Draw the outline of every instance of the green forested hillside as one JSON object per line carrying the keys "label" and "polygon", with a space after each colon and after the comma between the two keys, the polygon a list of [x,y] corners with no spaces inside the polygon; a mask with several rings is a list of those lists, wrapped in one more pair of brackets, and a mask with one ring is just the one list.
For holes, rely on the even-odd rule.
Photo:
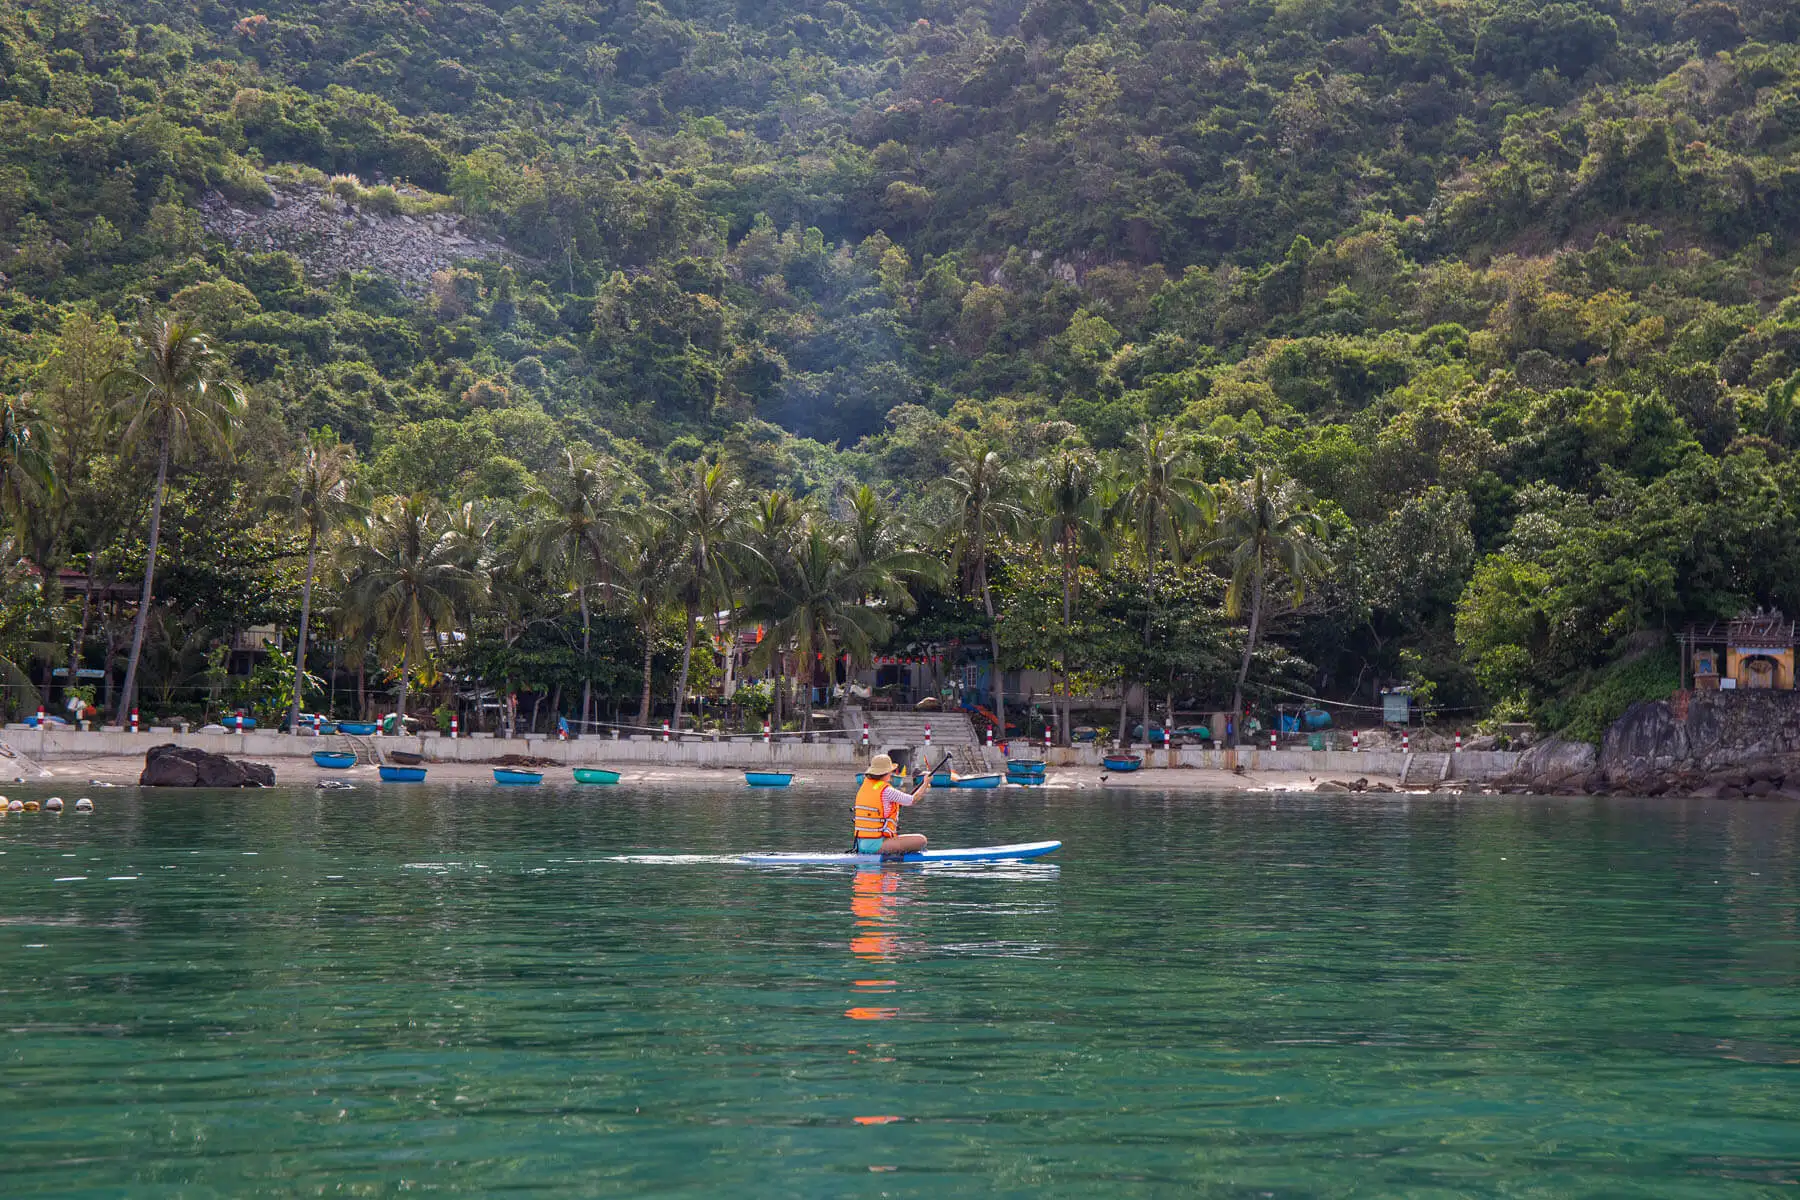
{"label": "green forested hillside", "polygon": [[[497,547],[529,527],[575,459],[598,453],[621,509],[662,512],[688,532],[692,478],[722,454],[744,519],[774,539],[783,498],[841,542],[855,542],[854,489],[867,484],[899,549],[947,528],[980,450],[996,450],[1017,495],[987,544],[952,540],[948,573],[894,568],[916,610],[858,643],[842,613],[816,621],[819,636],[856,654],[992,642],[1010,666],[1062,666],[1086,686],[1132,678],[1198,706],[1230,698],[1250,625],[1247,692],[1362,697],[1403,678],[1429,685],[1438,704],[1592,730],[1608,708],[1673,681],[1659,649],[1672,626],[1760,603],[1800,608],[1800,481],[1792,454],[1800,347],[1800,9],[1774,0],[1581,0],[914,3],[278,0],[264,5],[0,3],[0,385],[12,412],[13,604],[0,618],[13,662],[37,679],[72,650],[115,682],[130,637],[35,581],[28,563],[132,582],[144,571],[156,446],[107,424],[140,312],[193,320],[248,400],[232,458],[198,448],[174,465],[143,679],[170,706],[223,695],[208,647],[245,623],[298,623],[303,540],[266,502],[288,488],[303,443],[345,439],[373,493],[427,493]],[[583,651],[576,603],[543,586],[440,614],[471,632],[457,670],[565,696],[584,684],[636,702],[646,647],[660,696],[677,684],[695,613],[723,598],[773,624],[793,617],[747,569],[644,614],[595,591]],[[203,212],[336,194],[335,214],[457,214],[512,251],[404,286],[381,269],[310,274],[295,254],[211,237]],[[1241,602],[1232,520],[1256,478],[1287,495],[1319,562],[1275,570],[1266,615]],[[355,579],[321,597],[337,668],[392,673],[401,642],[343,616]],[[1052,534],[1058,467],[1084,472],[1090,540]],[[1143,494],[1161,445],[1195,504],[1172,523]],[[987,619],[976,568],[993,575],[1000,609]]]}

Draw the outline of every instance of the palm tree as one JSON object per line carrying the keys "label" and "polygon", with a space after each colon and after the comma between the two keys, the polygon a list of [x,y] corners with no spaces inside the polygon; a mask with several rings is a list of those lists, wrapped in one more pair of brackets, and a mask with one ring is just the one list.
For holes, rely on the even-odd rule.
{"label": "palm tree", "polygon": [[1235,722],[1241,720],[1243,688],[1262,632],[1270,585],[1284,578],[1290,586],[1293,603],[1301,603],[1309,582],[1325,573],[1329,564],[1323,544],[1325,521],[1309,507],[1310,499],[1302,485],[1260,466],[1245,480],[1224,486],[1220,497],[1217,536],[1210,548],[1225,561],[1230,573],[1225,610],[1233,619],[1248,610],[1249,618],[1244,650],[1234,689],[1232,715]]}
{"label": "palm tree", "polygon": [[592,718],[591,634],[592,622],[591,588],[606,585],[610,560],[617,546],[625,511],[617,499],[620,481],[617,472],[595,455],[568,451],[561,469],[547,484],[541,483],[527,494],[526,502],[536,519],[524,529],[519,542],[519,565],[539,569],[569,586],[577,599],[582,629],[583,681],[581,719],[584,729]]}
{"label": "palm tree", "polygon": [[[898,607],[911,604],[910,595],[893,570],[878,563],[857,562],[848,537],[835,537],[824,521],[809,520],[776,566],[755,606],[770,624],[759,652],[766,660],[792,646],[804,687],[809,694],[813,667],[820,662],[835,663],[840,652],[849,654],[853,661],[868,662],[873,644],[892,630],[892,621],[870,598]],[[802,714],[802,729],[810,732],[812,709],[809,697]]]}
{"label": "palm tree", "polygon": [[0,396],[0,507],[21,531],[43,523],[30,520],[57,489],[50,451],[50,440],[40,415],[29,406],[27,397]]}
{"label": "palm tree", "polygon": [[302,698],[314,586],[320,541],[364,513],[353,479],[355,460],[354,447],[316,435],[303,451],[296,466],[293,490],[272,499],[271,507],[290,516],[306,533],[307,555],[298,638],[294,661],[294,685],[285,727],[290,731],[296,730]]}
{"label": "palm tree", "polygon": [[[909,522],[893,510],[869,485],[859,486],[851,496],[849,514],[837,538],[846,569],[870,589],[857,598],[864,603],[875,602],[889,610],[912,611],[915,602],[910,589],[915,583],[939,588],[947,581],[947,571],[941,558],[919,547],[924,539],[915,535]],[[868,655],[851,650],[851,658],[867,666]],[[840,694],[841,706],[847,706],[848,688]]]}
{"label": "palm tree", "polygon": [[1060,451],[1042,467],[1043,475],[1037,498],[1040,543],[1061,571],[1063,623],[1058,665],[1062,702],[1059,713],[1059,740],[1068,744],[1072,705],[1068,658],[1069,635],[1078,586],[1078,571],[1083,551],[1106,554],[1098,465],[1090,452],[1071,448]]}
{"label": "palm tree", "polygon": [[651,717],[653,659],[657,628],[674,599],[683,540],[676,522],[663,510],[650,508],[633,513],[625,529],[618,561],[622,575],[615,586],[625,594],[643,644],[642,681],[638,726],[647,727]]}
{"label": "palm tree", "polygon": [[[785,491],[770,491],[761,495],[750,514],[745,530],[745,542],[752,555],[751,564],[755,570],[753,611],[763,612],[762,600],[774,588],[781,573],[789,567],[789,562],[810,518],[806,509]],[[773,663],[771,723],[778,729],[782,726],[785,656],[780,648],[765,636],[763,658]]]}
{"label": "palm tree", "polygon": [[750,552],[743,542],[743,487],[729,466],[722,459],[711,463],[694,462],[671,500],[680,549],[674,580],[674,594],[684,614],[684,639],[681,667],[674,694],[674,725],[679,730],[684,712],[693,651],[703,614],[727,602]]}
{"label": "palm tree", "polygon": [[981,597],[989,633],[993,701],[999,736],[1006,737],[1005,685],[999,646],[999,633],[989,575],[989,564],[997,546],[1022,526],[1026,517],[1018,499],[1018,482],[998,452],[970,442],[953,453],[945,483],[954,503],[954,512],[944,531],[948,549],[956,565],[965,590],[972,587]]}
{"label": "palm tree", "polygon": [[471,609],[484,590],[479,575],[471,566],[467,531],[459,527],[458,514],[446,513],[436,501],[425,495],[388,498],[377,505],[348,549],[345,612],[347,631],[352,637],[375,636],[379,648],[390,658],[397,656],[400,674],[396,710],[404,721],[411,669],[429,653],[425,635],[448,628]]}
{"label": "palm tree", "polygon": [[[1165,556],[1173,569],[1179,570],[1196,533],[1211,522],[1216,514],[1215,496],[1193,470],[1190,439],[1171,427],[1154,430],[1145,422],[1134,435],[1126,451],[1125,464],[1128,473],[1110,514],[1115,524],[1125,530],[1144,560],[1148,595],[1144,637],[1148,648],[1157,609],[1158,568]],[[1142,710],[1146,743],[1150,737],[1150,693],[1146,680]],[[1168,717],[1172,724],[1173,688],[1167,693]],[[1122,698],[1120,739],[1127,742]]]}
{"label": "palm tree", "polygon": [[184,317],[153,318],[146,313],[133,340],[137,364],[119,371],[113,379],[120,388],[120,406],[124,427],[120,441],[128,447],[150,437],[157,447],[157,474],[152,503],[145,573],[117,715],[123,730],[134,699],[137,674],[152,597],[160,537],[160,527],[170,463],[195,443],[211,443],[227,449],[245,408],[243,392],[220,376],[220,360],[204,334]]}

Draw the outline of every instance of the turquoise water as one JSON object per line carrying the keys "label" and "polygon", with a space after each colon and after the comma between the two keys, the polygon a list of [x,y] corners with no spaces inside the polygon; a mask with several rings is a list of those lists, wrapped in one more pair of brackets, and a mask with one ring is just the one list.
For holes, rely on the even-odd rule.
{"label": "turquoise water", "polygon": [[1800,1176],[1800,923],[1796,809],[1761,804],[1501,798],[1193,797],[1037,790],[939,797],[907,824],[945,845],[1062,837],[1068,847],[1046,863],[876,870],[762,870],[691,858],[751,849],[836,849],[846,838],[848,790],[767,792],[412,788],[187,795],[99,791],[95,816],[0,816],[0,1194],[118,1196],[479,1194],[761,1196],[1748,1196],[1791,1192]]}

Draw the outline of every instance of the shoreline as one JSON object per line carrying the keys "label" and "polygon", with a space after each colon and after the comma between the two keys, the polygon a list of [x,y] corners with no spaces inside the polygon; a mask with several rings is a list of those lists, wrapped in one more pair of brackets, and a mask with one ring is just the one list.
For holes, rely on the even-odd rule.
{"label": "shoreline", "polygon": [[[1178,792],[1316,793],[1321,783],[1347,784],[1356,778],[1368,778],[1371,791],[1359,792],[1329,788],[1321,794],[1356,795],[1379,794],[1432,795],[1433,789],[1399,789],[1396,778],[1371,772],[1348,779],[1300,771],[1232,771],[1202,768],[1147,768],[1128,774],[1109,773],[1098,767],[1073,765],[1052,768],[1043,787],[1052,790],[1100,790]],[[136,786],[144,761],[140,755],[67,755],[37,760],[49,776],[24,775],[23,784],[103,783],[115,786]],[[737,769],[710,766],[618,763],[612,767],[620,772],[622,784],[711,787],[742,781]],[[230,757],[267,763],[275,770],[277,786],[313,786],[322,781],[341,781],[357,786],[409,786],[405,784],[382,785],[373,763],[342,770],[322,768],[305,758],[264,759],[248,755]],[[493,785],[493,765],[485,762],[426,762],[431,783]],[[854,786],[855,771],[847,767],[815,766],[794,768],[795,786]],[[545,785],[575,786],[568,766],[543,766]],[[1480,789],[1480,783],[1468,783],[1467,789]]]}

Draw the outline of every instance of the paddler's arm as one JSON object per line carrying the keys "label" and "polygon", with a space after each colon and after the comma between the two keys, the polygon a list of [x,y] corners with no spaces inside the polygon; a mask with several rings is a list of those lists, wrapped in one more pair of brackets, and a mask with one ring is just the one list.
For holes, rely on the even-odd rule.
{"label": "paddler's arm", "polygon": [[928,777],[919,788],[910,793],[890,784],[883,795],[884,801],[891,803],[907,806],[914,804],[929,788]]}

